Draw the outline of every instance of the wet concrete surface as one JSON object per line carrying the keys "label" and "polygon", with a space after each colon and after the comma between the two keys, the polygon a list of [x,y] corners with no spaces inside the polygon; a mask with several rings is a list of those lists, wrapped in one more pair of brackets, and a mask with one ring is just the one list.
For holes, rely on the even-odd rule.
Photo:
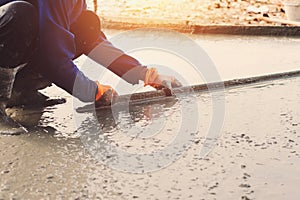
{"label": "wet concrete surface", "polygon": [[[223,81],[241,78],[251,77],[283,72],[299,70],[300,60],[298,54],[300,50],[300,38],[276,37],[230,36],[220,35],[219,36],[182,34],[166,30],[146,29],[141,30],[126,31],[114,30],[104,30],[108,37],[115,45],[136,58],[143,64],[158,68],[159,72],[175,75],[186,85],[199,84],[209,82],[214,82],[219,80],[205,80],[204,73],[208,68],[215,67]],[[88,59],[82,57],[76,61],[79,66],[84,65],[85,72],[95,79],[99,79],[103,82],[108,84],[117,85],[117,89],[120,94],[136,92],[137,88],[132,89],[131,85],[121,81],[112,74],[108,72],[104,72],[104,69],[96,65]],[[194,64],[187,56],[192,54],[196,51],[203,51],[195,56],[199,56],[203,61]],[[176,48],[177,52],[167,52]],[[206,63],[212,61],[212,65]]]}
{"label": "wet concrete surface", "polygon": [[[72,112],[66,112],[73,109],[69,98],[66,104],[48,108],[44,111],[39,127],[33,128],[29,134],[11,137],[7,136],[0,136],[1,159],[0,172],[0,199],[39,199],[43,198],[56,199],[62,198],[75,199],[297,199],[300,194],[298,188],[300,181],[299,175],[300,154],[299,150],[300,136],[300,107],[299,96],[300,78],[293,78],[231,89],[226,91],[226,114],[223,131],[217,145],[206,159],[199,159],[199,154],[212,112],[210,95],[205,93],[196,95],[201,121],[197,135],[190,149],[183,153],[182,157],[171,165],[155,172],[142,174],[126,173],[111,169],[92,156],[84,147],[78,135],[72,130],[73,116]],[[157,148],[157,144],[149,139],[144,141],[131,135],[121,134],[117,128],[112,126],[102,130],[126,150],[131,151]],[[134,120],[129,122],[137,126],[143,121],[145,127],[150,126],[151,121],[142,110],[147,110],[147,106],[138,107],[140,111],[133,116]],[[170,106],[162,104],[153,106],[162,106],[158,114],[161,116],[171,114],[181,100]],[[164,135],[173,136],[164,130],[159,133],[164,136],[158,143],[163,147],[170,138]],[[99,114],[99,120],[109,120],[106,115]],[[124,122],[129,121],[129,116],[120,118]]]}
{"label": "wet concrete surface", "polygon": [[[79,114],[75,112],[76,102],[65,92],[55,87],[48,88],[42,92],[54,98],[65,98],[67,103],[45,108],[42,112],[36,108],[17,116],[32,126],[29,133],[18,136],[0,136],[0,199],[205,199],[298,199],[299,193],[300,156],[299,152],[300,134],[300,78],[297,77],[226,89],[225,94],[225,121],[217,145],[207,157],[200,159],[200,154],[213,114],[211,95],[207,93],[200,93],[190,96],[181,97],[176,100],[136,106],[130,109],[128,114],[123,111],[115,116],[108,112],[88,113]],[[222,80],[226,80],[295,70],[299,70],[300,61],[298,57],[300,40],[295,38],[239,37],[189,36],[206,51],[215,64]],[[196,102],[199,125],[192,138],[190,149],[180,152],[181,157],[170,165],[162,167],[162,169],[140,174],[124,172],[110,168],[91,152],[86,140],[97,144],[101,135],[105,135],[108,142],[128,152],[148,152],[167,146],[177,133],[180,127],[190,125],[189,123],[182,123],[182,117],[192,122],[193,115],[181,115],[181,106],[190,102]],[[145,63],[161,63],[166,66],[172,66],[181,76],[187,84],[202,84],[204,80],[193,74],[190,65],[179,60],[176,56],[148,50],[131,53]],[[118,85],[117,91],[122,94],[143,90],[141,85],[132,87],[109,73],[99,77],[101,68],[91,61],[83,57],[75,61],[79,65],[87,65],[94,79],[98,78],[103,83]],[[82,133],[86,133],[99,124],[100,129],[90,137],[82,137]],[[113,38],[119,31],[107,30],[109,37]],[[146,37],[145,32],[137,32],[132,36]],[[178,45],[178,40],[174,38],[174,45]],[[124,36],[120,36],[120,41],[125,40]],[[192,133],[187,131],[187,135]]]}

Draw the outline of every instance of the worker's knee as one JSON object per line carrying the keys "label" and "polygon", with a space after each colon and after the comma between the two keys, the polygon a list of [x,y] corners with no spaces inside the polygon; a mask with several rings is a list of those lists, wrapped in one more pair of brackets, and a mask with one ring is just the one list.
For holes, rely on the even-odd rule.
{"label": "worker's knee", "polygon": [[0,7],[0,45],[0,66],[2,67],[11,68],[28,61],[27,60],[31,53],[32,53],[38,30],[38,26],[37,11],[35,7],[29,3],[22,1],[16,1],[14,2],[8,3]]}
{"label": "worker's knee", "polygon": [[4,15],[11,15],[9,16],[13,18],[11,20],[16,22],[21,21],[23,22],[34,17],[32,16],[37,14],[37,11],[35,7],[31,4],[25,1],[13,1],[13,2],[5,4],[5,5],[1,7],[4,11],[5,12]]}

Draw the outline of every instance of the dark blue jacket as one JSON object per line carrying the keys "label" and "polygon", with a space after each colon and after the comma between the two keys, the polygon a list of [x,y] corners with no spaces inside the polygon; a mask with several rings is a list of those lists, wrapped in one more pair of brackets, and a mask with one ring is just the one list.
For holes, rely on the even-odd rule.
{"label": "dark blue jacket", "polygon": [[[85,102],[90,102],[94,101],[97,88],[95,82],[86,77],[77,67],[73,62],[75,56],[76,50],[74,39],[74,35],[70,31],[71,26],[86,8],[86,4],[85,0],[38,0],[38,5],[37,5],[39,17],[39,39],[38,50],[36,56],[31,63],[36,70],[55,84],[81,100]],[[115,61],[108,69],[121,76],[130,70],[141,64],[132,57],[128,56]],[[75,80],[80,89],[73,93],[73,88]],[[138,78],[134,78],[127,81],[133,84],[138,82]],[[13,1],[15,0],[0,0],[0,5]],[[142,67],[139,68],[136,73],[138,74]]]}

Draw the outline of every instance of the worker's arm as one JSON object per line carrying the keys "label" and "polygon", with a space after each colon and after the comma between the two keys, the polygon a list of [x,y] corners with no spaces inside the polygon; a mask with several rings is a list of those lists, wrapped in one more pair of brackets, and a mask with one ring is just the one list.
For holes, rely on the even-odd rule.
{"label": "worker's arm", "polygon": [[98,40],[96,40],[97,44],[94,48],[87,56],[91,58],[95,61],[101,64],[128,82],[132,84],[138,84],[139,80],[144,81],[145,85],[149,85],[157,89],[161,89],[164,87],[170,88],[173,87],[180,87],[181,83],[177,79],[173,77],[159,74],[155,68],[148,69],[147,67],[143,66],[134,58],[128,55],[121,50],[117,48],[109,42],[106,38],[102,32],[99,36]]}
{"label": "worker's arm", "polygon": [[[156,79],[156,87],[158,85],[163,81],[159,81],[166,78],[170,80],[174,80],[170,77],[164,76],[156,76],[157,74],[153,74],[153,68],[149,74],[147,67],[141,65],[138,60],[128,55],[108,41],[105,35],[101,30],[101,23],[99,17],[93,12],[88,10],[84,10],[81,14],[79,18],[72,24],[71,29],[72,33],[74,33],[77,50],[77,55],[85,54],[96,62],[100,64],[128,82],[132,84],[137,84],[139,80],[144,81],[146,85],[150,85],[154,86],[151,81]],[[154,75],[156,77],[151,76],[149,79],[149,75]],[[147,73],[147,81],[145,81]]]}
{"label": "worker's arm", "polygon": [[93,12],[88,10],[84,10],[78,18],[72,24],[70,28],[71,32],[75,35],[76,51],[77,56],[85,54],[92,59],[97,62],[128,82],[133,84],[137,84],[141,80],[145,80],[141,77],[146,73],[147,68],[142,66],[137,60],[130,56],[126,54],[121,50],[117,48],[109,42],[104,34],[101,30],[101,23],[99,17]]}
{"label": "worker's arm", "polygon": [[102,32],[96,41],[97,45],[95,47],[87,56],[99,63],[120,77],[126,81],[132,84],[138,84],[140,80],[144,81],[144,78],[148,67],[143,66],[139,61],[132,57],[128,55],[118,48],[117,48],[110,42],[106,38]]}

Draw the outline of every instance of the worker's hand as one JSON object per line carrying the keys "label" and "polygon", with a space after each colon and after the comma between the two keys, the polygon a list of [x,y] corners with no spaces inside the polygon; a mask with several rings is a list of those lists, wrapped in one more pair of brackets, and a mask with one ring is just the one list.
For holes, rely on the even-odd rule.
{"label": "worker's hand", "polygon": [[145,85],[145,86],[149,85],[159,90],[160,90],[165,88],[170,90],[171,93],[172,91],[172,89],[175,88],[182,87],[182,85],[176,78],[172,76],[162,75],[158,74],[157,70],[155,68],[151,68],[147,70],[144,81]]}
{"label": "worker's hand", "polygon": [[114,102],[117,100],[118,96],[117,92],[110,86],[105,85],[101,85],[97,80],[96,83],[98,87],[98,88],[95,100],[95,106],[98,107],[105,106],[109,106]]}

